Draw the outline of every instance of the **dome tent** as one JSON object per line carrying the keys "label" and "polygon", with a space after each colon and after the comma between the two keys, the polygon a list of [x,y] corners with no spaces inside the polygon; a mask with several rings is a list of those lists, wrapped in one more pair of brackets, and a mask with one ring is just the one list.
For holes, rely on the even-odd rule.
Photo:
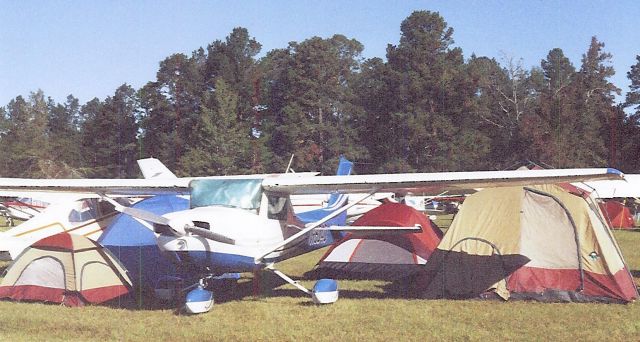
{"label": "dome tent", "polygon": [[97,243],[83,236],[75,235],[64,232],[47,237],[36,242],[24,251],[9,267],[3,280],[0,284],[0,297],[15,300],[38,301],[60,303],[69,306],[82,306],[86,304],[98,304],[118,297],[128,293],[131,288],[131,282],[124,268],[108,251]]}
{"label": "dome tent", "polygon": [[431,256],[419,281],[422,296],[426,298],[471,298],[499,296],[504,299],[531,299],[543,301],[612,302],[630,302],[638,297],[635,285],[615,240],[595,204],[582,197],[570,193],[556,185],[540,185],[527,187],[501,187],[484,189],[468,197],[440,244]]}
{"label": "dome tent", "polygon": [[408,277],[420,271],[438,244],[442,236],[442,232],[424,214],[409,206],[403,204],[388,202],[367,212],[353,223],[354,226],[369,226],[412,227],[419,224],[422,228],[422,232],[416,233],[390,234],[348,234],[341,240],[332,246],[320,260],[315,271],[324,276],[343,278],[385,279],[390,280]]}
{"label": "dome tent", "polygon": [[[142,223],[127,214],[119,214],[101,236],[98,242],[113,253],[126,268],[133,282],[134,288],[138,291],[153,289],[160,278],[167,275],[175,275],[175,270],[169,259],[163,256],[157,246],[155,233],[148,228]],[[171,212],[189,209],[189,203],[187,199],[173,195],[162,195],[148,198],[138,202],[131,207],[152,212],[157,215],[161,215]]]}

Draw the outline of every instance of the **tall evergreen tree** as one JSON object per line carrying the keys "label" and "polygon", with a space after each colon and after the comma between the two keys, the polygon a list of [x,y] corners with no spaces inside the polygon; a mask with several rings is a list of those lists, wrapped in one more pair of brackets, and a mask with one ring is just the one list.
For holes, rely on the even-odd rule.
{"label": "tall evergreen tree", "polygon": [[637,55],[635,64],[631,66],[630,71],[627,72],[627,76],[631,83],[629,87],[630,91],[626,94],[624,106],[632,110],[632,115],[640,116],[640,55]]}
{"label": "tall evergreen tree", "polygon": [[162,90],[162,86],[157,82],[149,82],[138,91],[138,95],[140,100],[141,114],[140,124],[141,130],[140,142],[143,155],[149,157],[154,157],[160,160],[169,168],[173,170],[177,170],[177,160],[178,154],[176,150],[177,134],[177,117],[172,105]]}
{"label": "tall evergreen tree", "polygon": [[[254,85],[257,81],[257,76],[255,56],[260,50],[260,44],[254,39],[249,37],[248,31],[243,28],[235,28],[225,41],[216,40],[205,49],[201,48],[194,51],[190,57],[183,54],[175,54],[162,61],[157,76],[157,81],[148,83],[139,92],[141,104],[143,110],[141,123],[143,154],[159,157],[171,168],[178,170],[182,156],[190,150],[197,150],[199,146],[192,146],[197,139],[192,136],[194,127],[202,122],[201,116],[210,115],[203,111],[215,107],[215,103],[206,103],[214,99],[211,94],[216,88],[216,82],[220,79],[225,80],[226,87],[238,95],[238,104],[236,108],[236,117],[247,125],[255,124],[254,105],[256,105]],[[244,169],[253,167],[257,162],[244,162],[240,167]],[[249,134],[245,139],[252,139]],[[242,155],[248,155],[246,150]]]}
{"label": "tall evergreen tree", "polygon": [[353,158],[360,157],[364,151],[356,145],[356,133],[352,128],[352,123],[359,109],[354,106],[353,92],[351,86],[354,73],[359,69],[362,46],[358,41],[339,35],[335,35],[328,39],[314,37],[299,43],[290,43],[287,49],[270,52],[263,63],[272,67],[269,73],[265,75],[270,92],[264,130],[269,139],[269,145],[273,152],[275,161],[272,168],[283,170],[291,154],[296,154],[296,168],[307,170],[318,170],[328,173],[333,172],[340,154],[347,154]]}
{"label": "tall evergreen tree", "polygon": [[207,47],[207,53],[205,58],[204,73],[204,79],[209,89],[215,88],[215,84],[219,78],[222,78],[231,89],[238,94],[238,109],[241,120],[252,120],[253,113],[251,108],[253,107],[254,85],[257,75],[255,56],[261,51],[261,44],[254,39],[256,38],[251,38],[246,28],[237,27],[227,36],[225,41],[216,40]]}
{"label": "tall evergreen tree", "polygon": [[573,132],[576,128],[574,100],[575,80],[575,68],[560,48],[554,48],[548,53],[547,58],[541,61],[541,77],[537,85],[538,100],[537,105],[537,115],[528,121],[526,131],[532,142],[530,155],[547,164],[559,167],[568,165],[576,161],[566,154],[572,152],[568,148],[572,143]]}
{"label": "tall evergreen tree", "polygon": [[222,175],[245,173],[249,170],[246,166],[249,141],[248,137],[249,127],[239,120],[237,112],[238,106],[238,96],[221,77],[216,81],[212,99],[205,103],[212,103],[212,107],[204,107],[194,130],[193,137],[193,143],[187,151],[181,158],[179,165],[181,174],[193,176]]}
{"label": "tall evergreen tree", "polygon": [[48,115],[48,107],[43,91],[39,90],[30,94],[27,102],[21,95],[11,100],[7,107],[7,121],[6,132],[2,138],[3,153],[2,174],[9,176],[34,177],[48,177],[43,168],[43,161],[51,160],[49,156],[50,150],[47,133]]}
{"label": "tall evergreen tree", "polygon": [[[220,79],[224,80],[227,87],[237,95],[237,119],[240,125],[249,126],[255,134],[244,137],[252,143],[244,145],[250,150],[243,151],[244,158],[237,161],[242,163],[239,167],[244,170],[250,169],[254,172],[264,172],[264,163],[269,160],[271,155],[265,145],[266,136],[261,136],[260,93],[260,85],[262,81],[262,73],[255,58],[261,49],[261,44],[251,37],[247,29],[236,26],[224,41],[216,40],[208,46],[204,58],[204,79],[208,90],[215,89],[216,82]],[[211,107],[211,103],[205,105]]]}
{"label": "tall evergreen tree", "polygon": [[68,95],[65,104],[57,104],[49,97],[49,110],[48,129],[49,145],[51,148],[51,160],[56,162],[61,177],[65,177],[80,176],[80,169],[83,165],[81,134],[79,129],[83,119],[80,115],[80,107],[79,100],[72,95]]}
{"label": "tall evergreen tree", "polygon": [[137,152],[137,136],[138,128],[136,120],[139,105],[135,90],[127,84],[123,84],[115,92],[113,96],[107,97],[103,103],[95,99],[86,104],[82,110],[88,118],[83,127],[83,144],[85,148],[85,154],[90,160],[89,164],[93,167],[92,177],[115,177],[119,178],[134,177],[137,173],[135,167]]}
{"label": "tall evergreen tree", "polygon": [[[479,167],[477,162],[488,154],[488,139],[478,128],[476,119],[471,115],[473,108],[471,99],[476,91],[472,82],[467,81],[467,68],[464,62],[461,49],[450,47],[453,43],[453,31],[438,13],[426,11],[416,11],[402,22],[400,43],[398,46],[388,45],[387,55],[390,72],[393,96],[392,111],[382,118],[381,123],[397,122],[403,127],[397,128],[388,127],[387,132],[402,131],[407,142],[402,148],[388,154],[402,157],[411,168],[422,171],[457,170]],[[370,141],[367,146],[383,143],[383,141]],[[393,141],[399,136],[387,136],[385,140]]]}
{"label": "tall evergreen tree", "polygon": [[[174,137],[173,146],[174,156],[171,160],[175,162],[180,159],[181,155],[188,149],[191,141],[192,128],[196,123],[200,114],[201,102],[204,95],[204,88],[203,79],[200,66],[195,62],[199,59],[190,58],[183,54],[175,54],[163,60],[160,64],[160,68],[157,74],[157,83],[155,86],[161,91],[167,102],[166,103],[159,101],[155,102],[162,107],[167,103],[170,105],[170,118],[165,118],[160,116],[153,118],[162,121],[173,121],[175,133]],[[168,114],[159,110],[159,115]]]}
{"label": "tall evergreen tree", "polygon": [[[640,54],[636,58],[636,62],[626,74],[631,83],[629,89],[625,97],[625,101],[618,113],[623,119],[620,131],[618,135],[619,139],[618,163],[613,165],[628,173],[635,173],[640,172],[640,143]],[[629,116],[624,112],[624,108],[629,111]]]}
{"label": "tall evergreen tree", "polygon": [[586,165],[601,166],[607,164],[607,149],[609,149],[609,156],[615,154],[615,146],[611,140],[615,134],[616,127],[620,124],[619,118],[616,114],[615,95],[620,93],[620,89],[608,80],[616,73],[611,64],[612,54],[603,51],[605,44],[598,41],[596,37],[592,37],[588,50],[582,57],[582,65],[579,72],[580,84],[580,91],[576,102],[578,106],[579,120],[581,124],[579,133],[582,137],[582,146],[589,146],[592,153],[586,153],[584,159],[591,161],[578,166]]}
{"label": "tall evergreen tree", "polygon": [[372,58],[364,62],[361,67],[361,71],[355,79],[354,86],[356,105],[364,109],[362,113],[358,118],[357,124],[352,127],[358,134],[360,143],[368,150],[368,162],[364,164],[366,173],[385,171],[392,171],[405,172],[413,170],[404,157],[408,153],[409,147],[407,136],[409,128],[402,114],[393,114],[399,105],[395,95],[398,85],[398,79],[392,69],[381,58]]}

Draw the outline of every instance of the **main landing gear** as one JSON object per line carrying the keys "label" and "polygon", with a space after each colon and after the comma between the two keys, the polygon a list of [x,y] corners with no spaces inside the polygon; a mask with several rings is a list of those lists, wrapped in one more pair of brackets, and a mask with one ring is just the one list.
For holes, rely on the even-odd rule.
{"label": "main landing gear", "polygon": [[319,304],[330,304],[336,302],[339,296],[337,281],[333,279],[321,279],[317,281],[312,290],[307,289],[299,283],[280,271],[274,268],[273,263],[264,268],[277,275],[288,283],[309,295],[310,295],[314,303]]}
{"label": "main landing gear", "polygon": [[[210,311],[214,304],[214,293],[211,289],[216,286],[216,282],[232,279],[237,280],[240,274],[234,273],[216,277],[212,275],[207,275],[199,279],[195,284],[184,287],[184,279],[176,277],[166,277],[160,280],[155,289],[156,296],[165,301],[175,301],[179,306],[180,310],[190,314],[204,313]],[[310,295],[315,304],[330,304],[336,302],[339,296],[337,281],[330,279],[321,279],[316,282],[312,290],[307,289],[299,283],[280,271],[274,268],[273,263],[264,268],[275,274],[287,282],[303,292]]]}

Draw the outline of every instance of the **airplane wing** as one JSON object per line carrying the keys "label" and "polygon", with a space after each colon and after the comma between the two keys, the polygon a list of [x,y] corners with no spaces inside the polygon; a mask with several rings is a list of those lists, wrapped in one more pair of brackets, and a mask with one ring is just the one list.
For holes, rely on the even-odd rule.
{"label": "airplane wing", "polygon": [[[178,182],[151,182],[135,179],[124,180],[110,179],[60,179],[56,180],[48,179],[38,179],[0,178],[3,185],[0,191],[0,197],[27,197],[43,201],[51,204],[68,201],[74,201],[86,198],[98,198],[102,194],[108,192],[113,195],[123,193],[127,195],[152,194],[167,192],[175,193],[186,192],[189,179],[185,178]],[[178,179],[175,175],[158,160],[154,158],[146,158],[137,161],[144,179]],[[167,189],[175,189],[170,191]]]}
{"label": "airplane wing", "polygon": [[131,196],[140,195],[150,195],[168,193],[188,193],[188,185],[191,178],[161,179],[35,179],[13,178],[0,178],[0,196],[12,197],[34,195],[45,193],[67,192],[76,194],[79,196],[95,197],[96,194],[115,195],[127,195]]}
{"label": "airplane wing", "polygon": [[189,183],[195,179],[246,179],[250,178],[263,179],[280,178],[284,179],[295,178],[308,178],[317,174],[316,172],[303,172],[299,173],[279,174],[260,174],[202,177],[131,179],[39,179],[17,178],[0,178],[0,196],[15,197],[34,195],[46,193],[57,193],[64,192],[76,194],[79,196],[96,197],[96,195],[127,196],[168,194],[189,194]]}
{"label": "airplane wing", "polygon": [[197,179],[263,178],[262,187],[268,191],[291,194],[318,194],[338,192],[349,193],[390,192],[401,194],[420,194],[439,193],[448,189],[472,189],[490,187],[604,180],[624,180],[623,172],[609,168],[598,169],[566,169],[462,172],[418,173],[380,174],[340,176],[311,176],[315,174],[247,175],[164,179],[160,178],[144,179],[46,179],[0,178],[0,196],[23,196],[30,193],[65,192],[88,194],[125,195],[158,194],[165,193],[188,192],[190,180]]}
{"label": "airplane wing", "polygon": [[313,194],[339,192],[344,193],[393,192],[399,194],[439,194],[446,190],[474,189],[501,186],[516,186],[542,184],[604,180],[624,180],[624,174],[616,169],[606,168],[598,168],[596,169],[568,169],[534,170],[494,171],[460,172],[386,174],[339,176],[322,176],[303,178],[282,178],[264,179],[263,184],[264,190],[282,193],[295,194]]}
{"label": "airplane wing", "polygon": [[[322,176],[302,178],[274,179],[265,179],[261,184],[266,191],[291,194],[310,194],[340,192],[345,193],[365,193],[363,197],[352,202],[314,223],[310,224],[300,231],[255,258],[256,262],[263,260],[271,253],[292,243],[305,234],[315,229],[321,228],[323,224],[376,192],[392,192],[402,194],[437,194],[449,189],[472,189],[502,186],[520,186],[542,184],[602,180],[620,180],[625,179],[623,173],[615,169],[607,168],[599,169],[564,169],[542,170],[489,171],[467,172],[420,173],[337,176]],[[388,232],[388,227],[378,230],[379,234]],[[343,227],[335,227],[339,230]]]}

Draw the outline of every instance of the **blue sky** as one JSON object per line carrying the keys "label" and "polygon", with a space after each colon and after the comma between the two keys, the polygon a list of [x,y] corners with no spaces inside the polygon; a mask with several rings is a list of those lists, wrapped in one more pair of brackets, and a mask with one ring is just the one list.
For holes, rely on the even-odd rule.
{"label": "blue sky", "polygon": [[636,26],[640,17],[640,1],[536,1],[382,1],[378,0],[324,1],[100,1],[66,1],[0,0],[0,106],[6,105],[12,98],[40,89],[59,102],[63,102],[68,94],[73,94],[83,103],[95,97],[102,99],[112,94],[119,85],[127,83],[137,88],[154,79],[160,61],[174,53],[188,53],[217,39],[224,39],[234,27],[243,26],[263,45],[262,55],[272,49],[286,47],[289,41],[301,41],[313,36],[328,37],[338,33],[357,39],[365,46],[364,57],[384,57],[387,44],[397,44],[400,36],[400,23],[415,10],[438,11],[454,30],[455,45],[461,47],[467,59],[473,53],[480,56],[521,58],[526,68],[539,64],[551,49],[561,47],[577,69],[593,35],[606,44],[605,50],[612,53],[616,76],[611,80],[626,93],[628,89],[627,73],[640,51],[640,29]]}

